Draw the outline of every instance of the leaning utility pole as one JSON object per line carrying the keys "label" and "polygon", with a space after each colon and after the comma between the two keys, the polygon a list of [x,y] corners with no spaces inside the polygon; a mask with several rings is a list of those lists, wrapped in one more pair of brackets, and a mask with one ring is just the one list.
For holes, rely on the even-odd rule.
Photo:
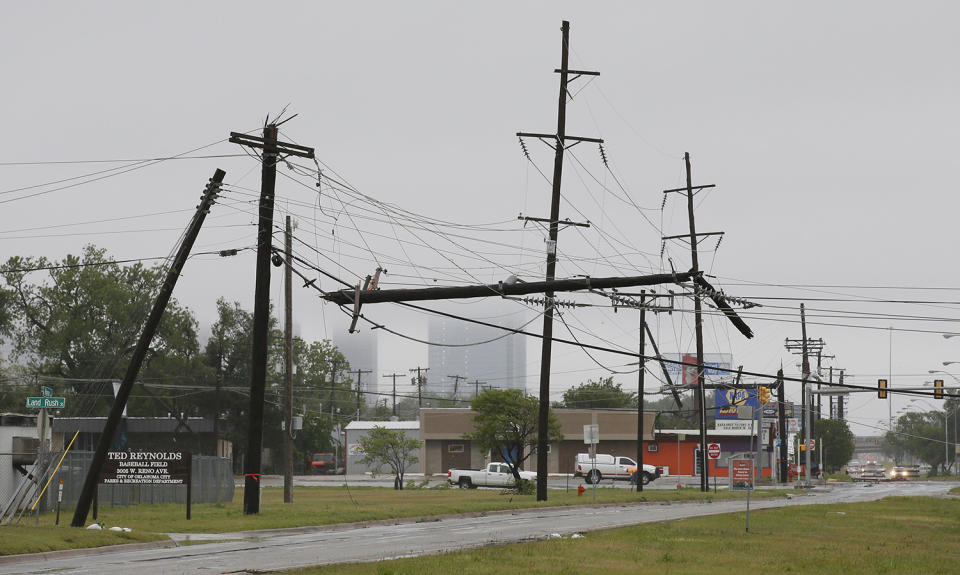
{"label": "leaning utility pole", "polygon": [[404,374],[398,374],[394,373],[392,374],[384,375],[381,377],[388,377],[392,378],[393,382],[392,389],[392,415],[396,417],[396,378]]}
{"label": "leaning utility pole", "polygon": [[[562,33],[561,68],[554,71],[560,74],[557,129],[556,134],[517,133],[518,137],[535,137],[545,141],[554,140],[555,158],[552,185],[552,196],[550,217],[547,221],[549,228],[549,238],[547,244],[547,259],[546,282],[553,282],[556,272],[556,250],[559,227],[559,210],[564,151],[568,141],[602,143],[602,139],[570,137],[566,135],[565,129],[567,90],[570,74],[574,74],[574,79],[587,75],[598,76],[598,72],[572,70],[568,69],[569,41],[569,21],[563,21],[561,29]],[[548,431],[550,374],[554,305],[554,291],[549,290],[544,293],[544,312],[538,420],[537,459],[537,501],[547,501],[547,457]]]}
{"label": "leaning utility pole", "polygon": [[276,174],[276,166],[281,154],[310,158],[314,157],[314,149],[277,141],[278,129],[276,123],[264,126],[262,138],[234,132],[230,136],[230,142],[253,148],[262,148],[262,175],[258,225],[255,294],[253,328],[249,419],[247,452],[245,456],[244,482],[244,514],[260,513],[260,485],[263,431],[263,412],[265,391],[270,303],[270,273]]}
{"label": "leaning utility pole", "polygon": [[454,391],[452,397],[455,401],[457,399],[458,385],[460,380],[464,380],[468,377],[459,375],[449,375],[446,377],[454,379]]}
{"label": "leaning utility pole", "polygon": [[291,217],[286,215],[285,224],[285,251],[284,290],[285,301],[284,338],[284,380],[285,392],[284,419],[285,423],[284,444],[284,503],[293,503],[293,481],[292,477],[293,455],[292,398],[292,236]]}
{"label": "leaning utility pole", "polygon": [[122,382],[117,390],[115,399],[101,434],[77,502],[71,526],[82,527],[86,521],[90,506],[94,498],[102,468],[114,436],[119,425],[131,391],[156,330],[163,316],[167,304],[206,216],[215,200],[225,175],[223,170],[217,169],[207,185],[203,196],[185,234],[184,239],[170,267],[135,347]]}

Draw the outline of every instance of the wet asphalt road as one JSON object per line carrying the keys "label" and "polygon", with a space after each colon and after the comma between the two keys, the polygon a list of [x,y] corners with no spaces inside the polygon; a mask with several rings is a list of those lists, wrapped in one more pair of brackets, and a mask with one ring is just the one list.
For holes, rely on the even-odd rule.
{"label": "wet asphalt road", "polygon": [[[259,572],[341,562],[367,561],[477,547],[493,543],[505,543],[638,524],[745,510],[745,501],[724,501],[711,503],[642,503],[617,506],[541,509],[488,514],[482,517],[451,517],[434,521],[342,527],[306,528],[205,535],[172,535],[175,540],[215,540],[221,542],[177,547],[132,550],[107,548],[94,555],[40,554],[21,562],[0,561],[0,573],[82,573],[115,574],[143,573],[198,574]],[[944,495],[957,482],[900,482],[871,485],[859,484],[832,484],[828,487],[811,490],[809,495],[772,500],[753,500],[750,509],[875,500],[890,495]]]}

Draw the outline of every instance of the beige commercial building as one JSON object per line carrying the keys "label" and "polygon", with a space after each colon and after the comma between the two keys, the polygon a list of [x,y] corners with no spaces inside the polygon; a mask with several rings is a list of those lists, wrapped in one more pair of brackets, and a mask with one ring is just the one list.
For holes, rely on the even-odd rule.
{"label": "beige commercial building", "polygon": [[[563,441],[548,446],[548,473],[572,473],[576,454],[587,452],[588,447],[584,442],[584,425],[595,424],[599,426],[600,441],[596,452],[621,455],[635,458],[637,451],[637,411],[628,409],[553,409],[562,429]],[[480,468],[490,461],[490,456],[471,441],[464,439],[464,435],[473,431],[474,412],[469,409],[455,408],[425,408],[420,410],[420,436],[421,442],[420,465],[421,471],[426,474],[444,474],[451,468]],[[643,441],[654,441],[654,424],[655,412],[644,412]],[[522,466],[527,470],[536,471],[536,457],[532,455]],[[492,459],[500,459],[494,454]]]}

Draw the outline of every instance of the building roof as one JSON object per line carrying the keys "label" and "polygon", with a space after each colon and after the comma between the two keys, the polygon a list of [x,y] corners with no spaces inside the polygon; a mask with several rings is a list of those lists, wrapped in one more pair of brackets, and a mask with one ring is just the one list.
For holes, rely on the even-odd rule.
{"label": "building roof", "polygon": [[39,415],[36,414],[2,413],[0,416],[0,426],[21,427],[36,427]]}
{"label": "building roof", "polygon": [[[740,430],[733,429],[731,430],[725,430],[707,429],[705,434],[709,437],[749,437],[757,434],[746,429]],[[699,429],[667,429],[657,428],[656,433],[660,435],[675,435],[677,434],[689,436],[699,436]]]}
{"label": "building roof", "polygon": [[420,426],[420,421],[352,421],[344,428],[347,430],[369,430],[375,427],[381,427],[393,430],[419,430]]}
{"label": "building roof", "polygon": [[[213,420],[208,418],[190,417],[184,418],[183,423],[176,418],[148,417],[126,417],[127,432],[136,433],[174,433],[181,432],[210,433],[213,429]],[[62,417],[53,419],[52,431],[57,432],[72,432],[76,430],[87,433],[101,433],[106,423],[107,417]]]}

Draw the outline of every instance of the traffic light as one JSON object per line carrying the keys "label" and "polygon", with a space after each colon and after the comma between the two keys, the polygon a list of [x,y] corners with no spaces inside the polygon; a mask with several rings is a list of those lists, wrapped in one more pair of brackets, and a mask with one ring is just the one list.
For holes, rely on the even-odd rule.
{"label": "traffic light", "polygon": [[878,399],[887,399],[887,379],[878,379]]}
{"label": "traffic light", "polygon": [[762,386],[758,388],[758,392],[759,402],[761,406],[769,403],[771,394],[770,388]]}
{"label": "traffic light", "polygon": [[944,395],[943,391],[944,387],[944,382],[942,379],[934,380],[934,399],[942,399]]}

